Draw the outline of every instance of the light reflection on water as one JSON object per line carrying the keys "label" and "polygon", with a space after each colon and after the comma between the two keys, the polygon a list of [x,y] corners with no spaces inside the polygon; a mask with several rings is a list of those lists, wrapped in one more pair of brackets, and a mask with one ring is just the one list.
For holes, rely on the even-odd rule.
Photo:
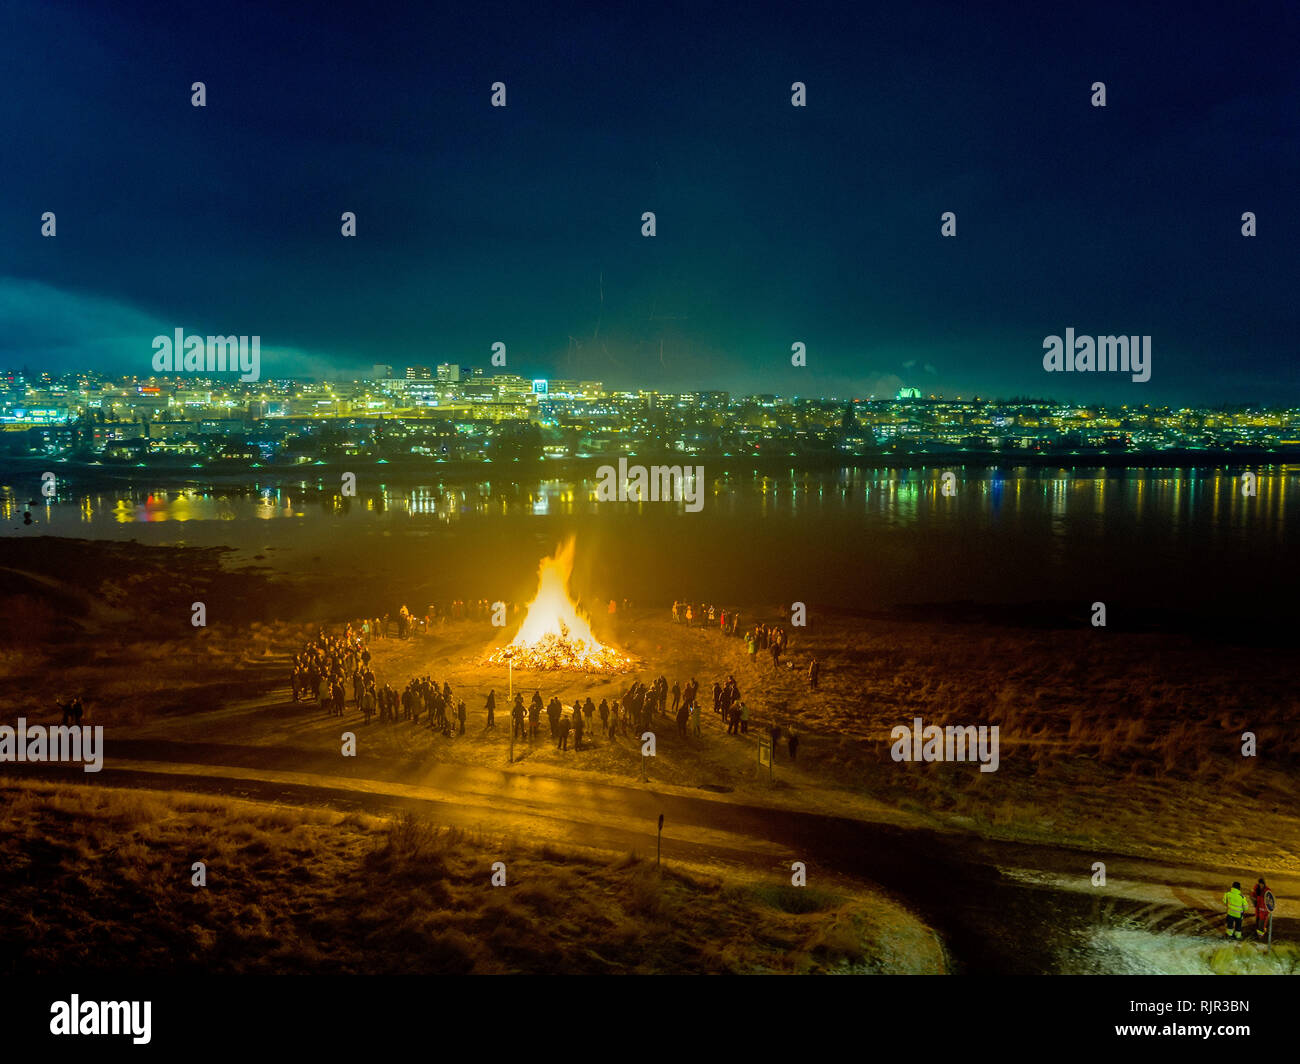
{"label": "light reflection on water", "polygon": [[814,602],[855,607],[907,602],[1105,601],[1172,609],[1221,609],[1224,615],[1247,616],[1260,604],[1291,602],[1300,592],[1300,575],[1283,532],[1300,521],[1300,466],[1259,470],[1256,497],[1244,497],[1238,476],[1219,470],[957,470],[957,495],[943,495],[941,467],[768,475],[731,473],[705,479],[702,511],[686,512],[682,502],[597,502],[595,480],[493,480],[369,486],[363,473],[356,497],[342,498],[335,484],[298,483],[146,489],[123,486],[72,492],[46,502],[0,485],[0,529],[9,537],[61,536],[173,545],[235,548],[237,558],[363,582],[379,572],[419,587],[443,586],[450,595],[527,595],[538,559],[568,535],[578,535],[584,579],[601,588],[601,596],[651,601],[702,595],[733,602]]}
{"label": "light reflection on water", "polygon": [[174,523],[297,521],[308,524],[323,521],[381,522],[398,529],[402,524],[452,523],[470,516],[598,516],[605,512],[677,514],[701,521],[713,514],[745,518],[860,518],[865,524],[898,527],[955,523],[992,528],[1029,518],[1043,519],[1054,535],[1063,535],[1069,523],[1090,520],[1097,531],[1134,529],[1155,520],[1176,535],[1193,525],[1224,532],[1280,537],[1298,498],[1296,468],[1278,466],[1259,472],[1255,498],[1243,496],[1239,476],[1220,470],[1163,470],[1075,471],[1034,469],[959,471],[957,495],[943,495],[940,469],[897,469],[816,473],[792,472],[781,476],[730,474],[705,480],[703,511],[689,514],[681,502],[597,502],[596,481],[552,480],[364,487],[364,477],[355,497],[344,497],[319,483],[145,489],[116,486],[64,494],[48,499],[24,497],[14,485],[0,485],[0,512],[5,534],[31,534],[35,529],[22,523],[26,511],[43,533],[113,538],[115,526]]}

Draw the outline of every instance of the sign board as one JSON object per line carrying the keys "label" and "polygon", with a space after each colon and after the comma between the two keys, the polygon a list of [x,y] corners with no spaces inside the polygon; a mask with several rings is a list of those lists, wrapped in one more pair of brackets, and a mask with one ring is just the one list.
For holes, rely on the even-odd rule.
{"label": "sign board", "polygon": [[1270,890],[1266,890],[1264,894],[1264,899],[1266,907],[1269,912],[1273,912],[1275,907],[1275,900],[1274,896]]}
{"label": "sign board", "polygon": [[758,747],[758,762],[760,766],[770,766],[772,759],[772,744],[770,739],[760,739]]}

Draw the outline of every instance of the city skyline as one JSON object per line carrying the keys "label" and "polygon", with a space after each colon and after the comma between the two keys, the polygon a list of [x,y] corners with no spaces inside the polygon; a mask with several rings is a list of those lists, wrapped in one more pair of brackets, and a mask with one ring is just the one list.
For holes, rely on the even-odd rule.
{"label": "city skyline", "polygon": [[893,396],[850,398],[737,394],[712,390],[692,392],[621,391],[600,381],[526,378],[450,364],[408,367],[403,374],[386,364],[372,366],[376,378],[332,383],[192,376],[111,379],[96,375],[30,382],[15,372],[0,373],[0,450],[13,457],[51,457],[65,461],[125,461],[154,468],[201,468],[204,462],[291,467],[341,456],[395,463],[414,471],[430,462],[541,461],[642,454],[707,455],[716,460],[743,462],[797,457],[809,461],[927,460],[940,455],[1001,462],[1075,461],[1081,456],[1133,464],[1218,460],[1283,461],[1300,454],[1300,407],[1176,407],[1148,404],[1087,405],[1046,398],[936,397],[906,387]]}
{"label": "city skyline", "polygon": [[[425,364],[371,364],[368,372],[339,371],[330,376],[270,375],[246,381],[229,372],[114,373],[88,368],[55,372],[28,366],[0,368],[0,402],[5,406],[22,405],[21,390],[66,387],[79,380],[117,387],[171,387],[177,391],[227,386],[235,393],[246,395],[271,389],[376,385],[400,391],[413,385],[502,384],[526,385],[529,398],[546,400],[556,384],[583,386],[583,392],[623,397],[644,395],[681,396],[722,396],[733,400],[771,398],[784,402],[855,403],[925,401],[997,404],[1056,404],[1077,409],[1260,410],[1298,410],[1300,404],[1275,396],[1260,399],[1220,398],[1202,402],[1166,401],[1144,392],[1108,401],[1090,397],[1068,397],[1048,387],[1038,391],[962,394],[936,387],[928,390],[905,383],[891,393],[826,394],[817,392],[740,390],[709,386],[668,389],[577,378],[547,377],[454,363]],[[375,372],[382,368],[392,372],[386,375]],[[448,368],[459,375],[443,375]],[[577,394],[560,398],[582,398]]]}

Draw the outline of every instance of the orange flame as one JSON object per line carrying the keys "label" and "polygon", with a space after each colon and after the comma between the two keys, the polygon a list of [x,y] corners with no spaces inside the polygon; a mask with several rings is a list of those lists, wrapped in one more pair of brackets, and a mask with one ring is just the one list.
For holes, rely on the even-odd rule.
{"label": "orange flame", "polygon": [[514,647],[530,647],[542,641],[546,636],[553,636],[586,649],[596,650],[605,649],[592,632],[589,620],[578,612],[568,593],[568,583],[572,573],[575,550],[575,539],[571,538],[551,557],[542,559],[539,568],[537,593],[527,608],[525,620],[511,644]]}
{"label": "orange flame", "polygon": [[510,644],[489,656],[484,663],[498,665],[511,661],[515,667],[541,669],[573,668],[594,671],[622,671],[633,667],[633,660],[602,643],[594,636],[589,619],[581,613],[569,595],[568,584],[572,573],[576,542],[571,537],[552,557],[543,558],[539,566],[537,593],[528,606],[523,624]]}

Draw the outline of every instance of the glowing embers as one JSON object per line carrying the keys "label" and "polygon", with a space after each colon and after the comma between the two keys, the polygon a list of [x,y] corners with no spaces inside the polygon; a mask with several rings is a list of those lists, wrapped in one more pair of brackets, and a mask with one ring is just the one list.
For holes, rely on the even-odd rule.
{"label": "glowing embers", "polygon": [[620,672],[632,669],[635,664],[633,659],[602,643],[594,636],[588,619],[580,613],[568,593],[568,583],[573,567],[575,541],[571,539],[551,557],[543,559],[539,567],[537,593],[527,608],[524,621],[512,642],[489,656],[482,664],[503,666],[510,662],[516,668],[547,670],[561,669],[603,672]]}

